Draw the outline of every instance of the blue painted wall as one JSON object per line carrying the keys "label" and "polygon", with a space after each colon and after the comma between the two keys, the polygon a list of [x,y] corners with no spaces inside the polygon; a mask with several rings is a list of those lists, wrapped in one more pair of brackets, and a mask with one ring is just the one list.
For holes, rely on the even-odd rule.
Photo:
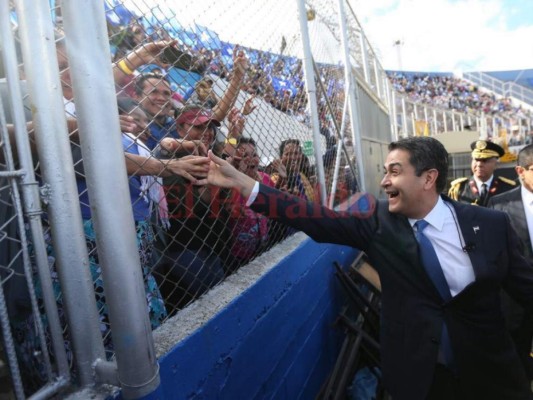
{"label": "blue painted wall", "polygon": [[356,250],[341,246],[326,244],[318,244],[308,239],[232,303],[212,319],[202,328],[178,344],[171,352],[160,359],[161,373],[161,387],[159,393],[147,398],[187,399],[314,399],[334,365],[344,334],[334,327],[334,322],[343,303],[343,296],[337,279],[334,275],[333,261],[337,260],[343,265],[349,265],[357,254]]}

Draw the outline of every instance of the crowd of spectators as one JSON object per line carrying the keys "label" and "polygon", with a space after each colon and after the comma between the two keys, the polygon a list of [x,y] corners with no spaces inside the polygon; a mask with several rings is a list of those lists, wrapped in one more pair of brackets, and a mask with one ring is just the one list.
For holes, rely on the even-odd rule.
{"label": "crowd of spectators", "polygon": [[[241,46],[220,42],[221,48],[211,49],[185,39],[186,32],[177,39],[177,46],[185,53],[192,56],[191,63],[187,69],[198,73],[202,76],[214,75],[224,79],[230,79],[231,55],[236,49],[245,51],[249,59],[249,71],[242,83],[241,90],[251,95],[259,97],[276,109],[295,117],[298,121],[309,124],[308,104],[304,81],[302,61],[297,58]],[[135,22],[125,27],[115,28],[111,27],[112,36],[111,40],[114,58],[119,59],[124,53],[145,40],[161,40],[170,36],[163,28],[144,27],[140,22]],[[326,97],[333,105],[341,105],[344,99],[343,86],[343,70],[337,66],[325,65],[318,65],[321,75],[321,82],[327,93],[320,93],[319,104],[322,114],[326,114]],[[177,86],[175,91],[181,96],[186,97],[191,88]]]}
{"label": "crowd of spectators", "polygon": [[483,90],[472,83],[460,78],[455,77],[451,74],[412,73],[394,72],[388,72],[388,76],[394,89],[401,94],[405,94],[411,102],[423,103],[437,107],[475,114],[483,113],[491,115],[498,114],[503,116],[525,118],[532,116],[531,110],[525,109],[519,104],[514,104],[511,98],[498,96],[493,93]]}
{"label": "crowd of spectators", "polygon": [[[208,149],[226,159],[243,172],[266,184],[295,193],[310,200],[318,196],[317,185],[313,167],[305,155],[300,141],[296,138],[281,142],[279,156],[268,165],[260,165],[260,146],[251,138],[244,135],[245,119],[257,109],[253,99],[261,96],[272,107],[307,122],[300,61],[290,66],[281,57],[269,67],[269,54],[247,55],[241,48],[233,47],[231,58],[218,57],[216,51],[201,49],[197,51],[184,47],[161,30],[148,35],[142,24],[135,22],[119,32],[111,30],[110,40],[115,52],[112,60],[125,163],[150,321],[153,330],[167,318],[273,245],[294,232],[251,211],[240,196],[226,190],[196,184],[206,176],[209,164]],[[95,231],[77,130],[77,115],[63,32],[59,27],[56,32],[56,45],[66,115],[69,125],[72,155],[77,165],[76,178],[86,242],[89,253],[89,270],[93,279],[102,335],[108,356],[112,356],[113,347]],[[16,347],[22,361],[28,394],[45,381],[44,366],[35,358],[41,348],[36,334],[34,315],[19,315],[13,328],[17,333]],[[168,73],[176,63],[196,78],[192,86],[178,85]],[[61,322],[67,326],[66,307],[63,303],[55,262],[50,262],[50,269],[53,276]],[[272,84],[283,72],[297,79],[301,83],[277,92]],[[226,81],[224,93],[218,97],[213,89],[214,75]],[[239,92],[248,92],[248,99],[240,109],[234,106]],[[330,151],[335,147],[335,138],[325,126],[323,130]],[[65,340],[69,361],[74,362],[68,329]],[[47,238],[49,257],[53,259],[54,245],[49,234],[44,232]],[[182,60],[170,60],[169,49],[173,50]],[[325,106],[322,102],[322,123],[327,124]],[[43,217],[45,229],[50,225],[46,213]],[[221,123],[229,126],[226,134],[220,130]],[[10,135],[15,130],[9,126]]]}
{"label": "crowd of spectators", "polygon": [[[515,121],[533,118],[532,108],[528,108],[507,97],[503,97],[479,87],[469,81],[456,77],[452,74],[432,73],[412,73],[389,71],[388,76],[395,91],[401,95],[405,95],[411,103],[428,105],[440,109],[447,109],[478,116],[482,115]],[[505,127],[510,131],[511,126]]]}
{"label": "crowd of spectators", "polygon": [[[484,115],[490,123],[491,118],[495,119],[497,126],[506,127],[509,133],[512,125],[524,126],[521,133],[523,141],[527,135],[526,124],[519,121],[533,120],[532,110],[508,97],[502,97],[481,88],[466,80],[443,73],[415,73],[388,71],[387,75],[395,92],[405,96],[411,104],[406,112],[412,112],[414,104],[427,105],[442,110],[451,110],[477,116]],[[249,73],[242,83],[242,90],[248,93],[259,97],[277,109],[295,117],[299,121],[309,125],[308,103],[304,85],[302,61],[293,57],[250,48],[240,48],[247,52],[250,62]],[[321,128],[332,128],[331,119],[335,117],[340,125],[342,105],[344,98],[343,69],[336,65],[317,65],[320,76],[320,85],[322,90],[318,91],[318,100]],[[230,74],[228,68],[231,64],[230,54],[236,48],[233,44],[218,42],[220,48],[206,47],[186,37],[190,33],[182,32],[178,44],[184,52],[192,55],[194,62],[193,70],[227,79]],[[168,33],[163,29],[143,28],[143,24],[137,23],[128,28],[130,34],[122,34],[124,38],[133,38],[142,27],[145,37],[169,37]],[[135,43],[134,38],[123,41],[117,49]],[[329,101],[335,115],[326,117],[329,111],[325,101]],[[186,96],[186,91],[191,89],[176,88],[179,95]],[[446,127],[437,121],[438,131],[442,131]]]}

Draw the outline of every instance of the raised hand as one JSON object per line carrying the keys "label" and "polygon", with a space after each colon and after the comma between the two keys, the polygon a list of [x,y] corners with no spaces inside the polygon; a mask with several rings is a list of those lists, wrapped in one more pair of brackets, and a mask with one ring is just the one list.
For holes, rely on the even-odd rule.
{"label": "raised hand", "polygon": [[280,159],[275,159],[271,164],[272,166],[283,180],[287,178],[287,170],[285,166]]}
{"label": "raised hand", "polygon": [[238,46],[235,46],[233,52],[233,69],[234,75],[238,76],[239,77],[243,77],[246,72],[248,68],[248,59],[244,51],[240,50],[239,50]]}
{"label": "raised hand", "polygon": [[246,116],[252,113],[257,107],[257,106],[253,104],[253,102],[256,96],[254,95],[252,95],[246,100],[242,109],[242,115]]}

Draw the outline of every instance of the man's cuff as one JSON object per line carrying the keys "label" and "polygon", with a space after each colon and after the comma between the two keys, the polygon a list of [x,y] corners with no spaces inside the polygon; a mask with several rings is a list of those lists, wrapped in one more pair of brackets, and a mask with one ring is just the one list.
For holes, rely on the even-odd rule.
{"label": "man's cuff", "polygon": [[253,188],[251,193],[247,200],[246,205],[248,208],[254,202],[257,197],[259,190],[260,185],[259,182],[256,181]]}

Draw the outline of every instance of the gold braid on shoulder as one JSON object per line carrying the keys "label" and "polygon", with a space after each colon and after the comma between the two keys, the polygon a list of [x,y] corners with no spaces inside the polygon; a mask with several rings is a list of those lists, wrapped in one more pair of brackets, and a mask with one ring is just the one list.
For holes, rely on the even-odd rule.
{"label": "gold braid on shoulder", "polygon": [[452,199],[458,201],[459,199],[459,195],[461,183],[467,180],[468,178],[466,177],[462,177],[464,178],[459,178],[451,182],[449,191],[448,192],[448,196]]}

